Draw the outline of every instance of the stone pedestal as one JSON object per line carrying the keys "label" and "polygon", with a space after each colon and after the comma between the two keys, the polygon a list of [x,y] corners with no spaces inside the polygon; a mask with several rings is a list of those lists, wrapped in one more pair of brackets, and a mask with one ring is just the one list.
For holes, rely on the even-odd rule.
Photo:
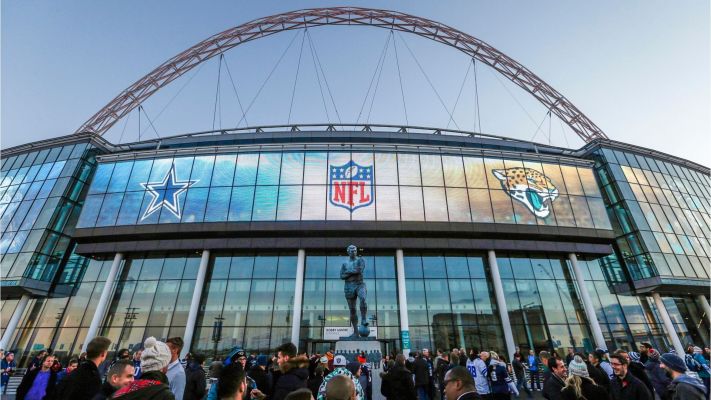
{"label": "stone pedestal", "polygon": [[360,338],[343,337],[336,342],[335,351],[335,355],[343,355],[350,362],[357,361],[357,357],[361,352],[365,352],[367,363],[370,368],[372,379],[372,391],[374,399],[381,399],[380,390],[381,383],[380,372],[382,372],[382,362],[381,343],[372,337]]}

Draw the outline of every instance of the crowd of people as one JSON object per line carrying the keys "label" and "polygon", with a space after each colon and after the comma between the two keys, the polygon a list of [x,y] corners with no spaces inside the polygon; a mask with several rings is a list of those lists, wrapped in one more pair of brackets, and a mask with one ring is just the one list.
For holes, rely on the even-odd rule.
{"label": "crowd of people", "polygon": [[436,358],[432,359],[427,349],[415,353],[408,359],[401,355],[389,362],[383,377],[381,392],[388,400],[411,399],[426,400],[503,399],[520,398],[525,393],[529,399],[534,397],[532,392],[540,391],[543,397],[550,400],[589,400],[598,399],[621,400],[696,400],[709,399],[709,362],[711,351],[694,346],[689,346],[685,355],[678,355],[673,352],[661,354],[648,343],[642,343],[639,353],[620,350],[610,353],[600,348],[588,354],[576,353],[570,348],[566,357],[561,357],[555,352],[542,351],[537,354],[531,349],[528,354],[515,353],[511,364],[495,352],[471,350],[468,355],[461,349],[454,349],[448,354],[438,350]]}
{"label": "crowd of people", "polygon": [[[195,354],[179,359],[184,345],[182,338],[174,337],[162,342],[153,337],[146,338],[143,348],[132,353],[127,349],[120,349],[112,360],[107,359],[111,343],[107,337],[96,337],[89,342],[85,353],[62,366],[50,349],[42,350],[31,359],[16,393],[17,400],[98,400],[102,399],[215,400],[373,400],[373,367],[378,370],[382,365],[380,392],[387,400],[429,400],[510,399],[514,396],[533,398],[533,392],[540,391],[545,399],[672,400],[708,399],[710,350],[689,345],[686,354],[678,355],[673,352],[661,354],[648,343],[640,344],[640,353],[618,350],[612,353],[599,349],[588,354],[576,353],[570,348],[565,358],[548,351],[522,353],[517,350],[510,364],[497,352],[457,349],[447,352],[438,349],[435,356],[427,349],[404,354],[392,354],[375,363],[370,354],[336,354],[332,349],[323,354],[298,353],[295,344],[286,343],[277,348],[274,356],[249,354],[236,346],[223,359],[217,358],[206,368],[204,355]],[[18,367],[14,353],[0,354],[2,393],[7,389],[9,378]]]}

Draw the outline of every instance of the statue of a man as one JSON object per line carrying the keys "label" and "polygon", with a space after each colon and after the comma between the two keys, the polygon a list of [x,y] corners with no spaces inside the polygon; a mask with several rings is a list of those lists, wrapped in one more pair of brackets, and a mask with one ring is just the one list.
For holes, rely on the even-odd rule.
{"label": "statue of a man", "polygon": [[[357,248],[354,244],[347,247],[347,252],[349,256],[349,260],[342,264],[340,276],[344,281],[344,289],[345,295],[350,311],[350,321],[353,328],[353,336],[357,337],[362,330],[367,330],[368,323],[366,319],[367,309],[366,295],[367,293],[366,285],[363,279],[363,272],[365,268],[365,262],[362,258],[357,256]],[[361,317],[361,326],[366,329],[358,330],[358,320],[355,307],[357,298],[359,300]]]}

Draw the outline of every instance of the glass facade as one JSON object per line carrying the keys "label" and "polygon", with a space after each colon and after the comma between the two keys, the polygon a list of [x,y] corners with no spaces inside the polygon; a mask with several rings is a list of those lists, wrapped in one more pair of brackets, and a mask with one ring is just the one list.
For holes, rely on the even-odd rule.
{"label": "glass facade", "polygon": [[[653,156],[602,147],[593,151],[594,169],[586,159],[575,165],[533,153],[479,156],[409,151],[242,151],[236,148],[216,154],[94,162],[98,149],[87,143],[75,143],[3,157],[0,172],[0,269],[3,285],[25,278],[48,283],[48,295],[33,293],[7,346],[18,351],[21,365],[40,348],[52,347],[64,361],[80,352],[108,276],[114,254],[80,254],[73,237],[75,229],[153,224],[246,221],[396,221],[513,224],[524,233],[536,226],[591,228],[615,232],[615,253],[600,258],[581,253],[579,264],[608,348],[636,349],[640,342],[650,342],[662,350],[672,346],[649,290],[622,296],[616,284],[656,277],[686,280],[687,284],[708,287],[711,229],[709,175]],[[407,308],[411,349],[464,347],[495,350],[505,354],[504,333],[485,249],[453,251],[436,248],[403,251],[407,304],[400,304],[394,248],[365,249],[368,318],[386,352],[402,347],[400,309]],[[220,356],[236,345],[256,353],[270,352],[292,337],[297,280],[297,249],[279,244],[269,250],[212,249],[190,350]],[[535,252],[496,251],[514,343],[522,350],[590,351],[595,346],[572,267],[565,253],[542,247]],[[147,337],[184,336],[203,248],[126,251],[98,333],[112,338],[112,351],[121,348],[137,349]],[[305,251],[301,319],[298,324],[299,347],[312,352],[334,347],[328,329],[350,326],[339,271],[347,256],[340,249],[326,245]],[[681,290],[662,297],[682,344],[709,343],[709,321],[697,299]],[[4,332],[19,303],[17,296],[0,301],[0,332]],[[592,231],[591,236],[576,238],[587,244],[610,243],[609,232]],[[532,232],[530,240],[544,243],[548,238]]]}
{"label": "glass facade", "polygon": [[[94,169],[95,148],[87,143],[76,143],[12,156],[3,159],[0,171],[0,248],[2,279],[6,280],[24,277],[48,282],[53,280],[65,255],[71,252],[71,240],[81,209],[82,193]],[[62,276],[66,283],[77,278],[76,272]]]}
{"label": "glass facade", "polygon": [[434,221],[544,225],[586,228],[611,229],[592,168],[545,162],[435,154],[363,152],[261,152],[107,162],[99,165],[86,200],[87,206],[78,223],[79,228],[146,224],[245,221],[352,220],[382,221]]}
{"label": "glass facade", "polygon": [[704,285],[708,285],[711,250],[711,193],[708,188],[711,183],[709,175],[665,160],[613,149],[603,148],[595,152],[597,161],[596,170],[602,184],[602,190],[617,237],[617,246],[633,281],[658,276],[701,279]]}
{"label": "glass facade", "polygon": [[404,259],[411,347],[415,349],[428,348],[450,349],[454,347],[504,349],[503,340],[503,333],[490,279],[489,269],[484,255],[475,253],[466,254],[406,253]]}

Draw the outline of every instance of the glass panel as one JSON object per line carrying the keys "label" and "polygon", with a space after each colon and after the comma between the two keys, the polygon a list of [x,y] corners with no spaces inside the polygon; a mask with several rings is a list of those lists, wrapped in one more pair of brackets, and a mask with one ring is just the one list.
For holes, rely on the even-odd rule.
{"label": "glass panel", "polygon": [[449,213],[449,221],[454,222],[471,222],[471,213],[469,207],[469,201],[467,191],[467,189],[450,188],[446,188],[447,201],[447,205]]}
{"label": "glass panel", "polygon": [[424,187],[423,190],[426,219],[428,221],[448,221],[447,208],[447,201],[446,201],[444,188]]}
{"label": "glass panel", "polygon": [[400,220],[400,216],[399,195],[397,186],[375,186],[376,196],[376,200],[377,220],[384,221],[393,221]]}
{"label": "glass panel", "polygon": [[[192,188],[187,191],[187,194],[181,222],[202,222],[204,218],[205,209],[207,201],[208,192],[208,188]],[[161,218],[161,222],[163,222],[163,218],[166,213],[162,211]]]}
{"label": "glass panel", "polygon": [[232,197],[231,199],[228,217],[229,221],[248,221],[251,219],[253,202],[254,200],[254,186],[246,186],[242,187],[236,187],[232,188]]}
{"label": "glass panel", "polygon": [[494,217],[495,223],[514,223],[513,212],[511,200],[507,193],[502,190],[490,190],[490,194],[491,198]]}
{"label": "glass panel", "polygon": [[328,183],[327,174],[327,153],[318,152],[320,153],[306,153],[305,157],[304,184],[318,184],[323,185]]}
{"label": "glass panel", "polygon": [[442,161],[444,176],[444,181],[446,186],[453,187],[466,187],[463,166],[462,157],[458,156],[442,156]]}
{"label": "glass panel", "polygon": [[122,192],[126,190],[127,185],[133,166],[133,161],[128,161],[126,162],[122,162],[116,163],[114,167],[112,176],[108,186],[108,192]]}
{"label": "glass panel", "polygon": [[199,156],[195,158],[192,167],[192,172],[190,178],[191,181],[193,181],[193,187],[208,187],[210,186],[214,163],[215,161],[215,156]]}
{"label": "glass panel", "polygon": [[280,185],[297,185],[302,183],[304,168],[304,153],[290,153],[288,152],[283,154]]}
{"label": "glass panel", "polygon": [[250,298],[247,317],[247,325],[252,326],[256,326],[269,327],[272,319],[272,314],[274,302],[275,286],[276,280],[256,279],[251,281]]}
{"label": "glass panel", "polygon": [[439,155],[425,154],[420,154],[420,165],[422,169],[422,186],[444,186],[444,180],[442,176],[442,160]]}
{"label": "glass panel", "polygon": [[312,185],[310,186],[304,186],[303,193],[303,198],[302,213],[301,220],[324,220],[326,209],[327,187],[323,185]]}
{"label": "glass panel", "polygon": [[259,153],[244,153],[238,155],[237,164],[234,182],[234,186],[250,185],[254,185],[256,181],[257,167],[259,160]]}
{"label": "glass panel", "polygon": [[257,178],[257,185],[279,185],[279,180],[281,157],[281,153],[261,153],[259,157],[259,170]]}
{"label": "glass panel", "polygon": [[493,170],[505,170],[505,166],[503,160],[500,159],[486,158],[484,160],[486,174],[488,181],[488,187],[492,189],[501,189],[506,185],[493,174]]}
{"label": "glass panel", "polygon": [[398,163],[399,185],[411,185],[418,186],[422,184],[420,174],[419,156],[416,154],[397,154]]}
{"label": "glass panel", "polygon": [[301,194],[302,186],[281,186],[279,190],[279,194],[277,216],[277,220],[300,220],[301,204]]}
{"label": "glass panel", "polygon": [[410,187],[400,186],[400,202],[402,221],[424,221],[424,213],[422,192],[422,188],[418,187]]}
{"label": "glass panel", "polygon": [[491,202],[488,189],[469,189],[468,193],[473,222],[486,222],[484,223],[494,222]]}
{"label": "glass panel", "polygon": [[119,209],[121,205],[124,195],[123,193],[116,193],[112,194],[107,194],[102,206],[95,226],[112,226],[115,224],[118,214]]}
{"label": "glass panel", "polygon": [[396,155],[393,153],[375,153],[374,157],[375,159],[375,183],[378,185],[398,185],[398,171]]}
{"label": "glass panel", "polygon": [[212,181],[211,183],[213,187],[218,186],[232,186],[236,167],[237,155],[217,155],[215,161],[215,165],[212,177]]}
{"label": "glass panel", "polygon": [[209,190],[209,194],[206,208],[204,222],[218,221],[227,221],[228,219],[230,198],[232,190],[230,187],[214,187]]}

